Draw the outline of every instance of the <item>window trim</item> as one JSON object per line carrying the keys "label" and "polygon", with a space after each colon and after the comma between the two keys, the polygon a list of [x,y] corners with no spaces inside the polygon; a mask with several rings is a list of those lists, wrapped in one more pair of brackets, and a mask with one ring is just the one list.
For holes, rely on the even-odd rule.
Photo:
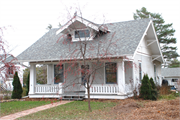
{"label": "window trim", "polygon": [[[73,30],[72,40],[73,42],[80,41],[80,40],[83,41],[88,41],[93,40],[93,34],[91,30],[87,28],[85,29],[79,29]],[[90,37],[83,37],[79,39],[80,38],[75,38],[75,33],[76,31],[80,31],[81,30],[88,30],[90,35]]]}
{"label": "window trim", "polygon": [[[117,69],[117,63],[115,62],[105,62],[105,83],[108,84],[117,84],[118,80],[117,82],[118,77],[117,72],[118,72]],[[107,75],[106,68],[106,64],[109,64],[109,63],[113,64],[111,63],[116,64],[116,82],[112,83],[113,82],[107,82]]]}
{"label": "window trim", "polygon": [[139,62],[139,79],[140,83],[142,79],[142,64],[143,63]]}
{"label": "window trim", "polygon": [[154,67],[154,79],[156,82],[157,78],[156,80],[157,74],[157,68],[155,63],[153,67]]}
{"label": "window trim", "polygon": [[62,64],[63,68],[62,66],[63,74],[62,72],[63,77],[61,78],[63,78],[63,82],[55,83],[55,66],[59,65],[57,64],[53,64],[54,77],[53,85],[54,84],[64,83],[65,79],[64,76],[64,72],[65,66],[66,65]]}

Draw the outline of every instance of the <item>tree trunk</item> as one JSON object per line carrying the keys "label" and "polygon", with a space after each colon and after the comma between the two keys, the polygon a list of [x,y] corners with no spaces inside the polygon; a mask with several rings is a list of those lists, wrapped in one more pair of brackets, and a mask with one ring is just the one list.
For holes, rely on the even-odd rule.
{"label": "tree trunk", "polygon": [[88,104],[89,112],[93,111],[91,110],[90,101],[90,86],[88,84],[87,88],[88,92]]}

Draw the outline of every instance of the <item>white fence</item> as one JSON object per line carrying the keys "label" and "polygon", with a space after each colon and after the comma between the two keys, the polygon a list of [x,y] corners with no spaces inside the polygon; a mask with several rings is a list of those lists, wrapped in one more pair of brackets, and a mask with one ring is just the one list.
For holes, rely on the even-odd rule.
{"label": "white fence", "polygon": [[90,89],[90,94],[95,94],[93,93],[98,94],[117,94],[119,90],[118,86],[116,85],[104,85],[100,84],[102,85],[92,85]]}
{"label": "white fence", "polygon": [[59,85],[36,85],[35,88],[35,93],[59,93]]}

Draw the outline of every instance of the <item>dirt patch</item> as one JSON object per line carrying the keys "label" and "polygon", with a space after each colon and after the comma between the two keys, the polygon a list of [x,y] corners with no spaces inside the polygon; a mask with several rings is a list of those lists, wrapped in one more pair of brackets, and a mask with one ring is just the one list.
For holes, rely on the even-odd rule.
{"label": "dirt patch", "polygon": [[[133,120],[131,119],[144,120],[148,119],[157,120],[161,119],[170,120],[179,120],[180,118],[180,98],[177,98],[173,100],[161,100],[157,101],[145,100],[124,99],[126,100],[117,100],[117,105],[110,109],[104,110],[103,111],[99,110],[93,112],[91,116],[95,115],[96,113],[96,117],[94,119],[98,116],[99,119],[124,119]],[[107,99],[106,101],[108,101]]]}
{"label": "dirt patch", "polygon": [[59,99],[53,98],[25,98],[25,101],[59,101]]}

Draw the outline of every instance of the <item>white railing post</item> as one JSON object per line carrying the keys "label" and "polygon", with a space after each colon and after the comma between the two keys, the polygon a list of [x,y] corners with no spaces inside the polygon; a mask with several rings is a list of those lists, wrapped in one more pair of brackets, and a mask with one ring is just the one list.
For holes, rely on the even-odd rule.
{"label": "white railing post", "polygon": [[[88,94],[87,87],[87,83],[85,83],[85,94]],[[91,92],[91,91],[90,90],[90,92]]]}
{"label": "white railing post", "polygon": [[59,94],[62,94],[63,92],[63,90],[62,83],[59,83],[59,88],[58,86],[59,90]]}

